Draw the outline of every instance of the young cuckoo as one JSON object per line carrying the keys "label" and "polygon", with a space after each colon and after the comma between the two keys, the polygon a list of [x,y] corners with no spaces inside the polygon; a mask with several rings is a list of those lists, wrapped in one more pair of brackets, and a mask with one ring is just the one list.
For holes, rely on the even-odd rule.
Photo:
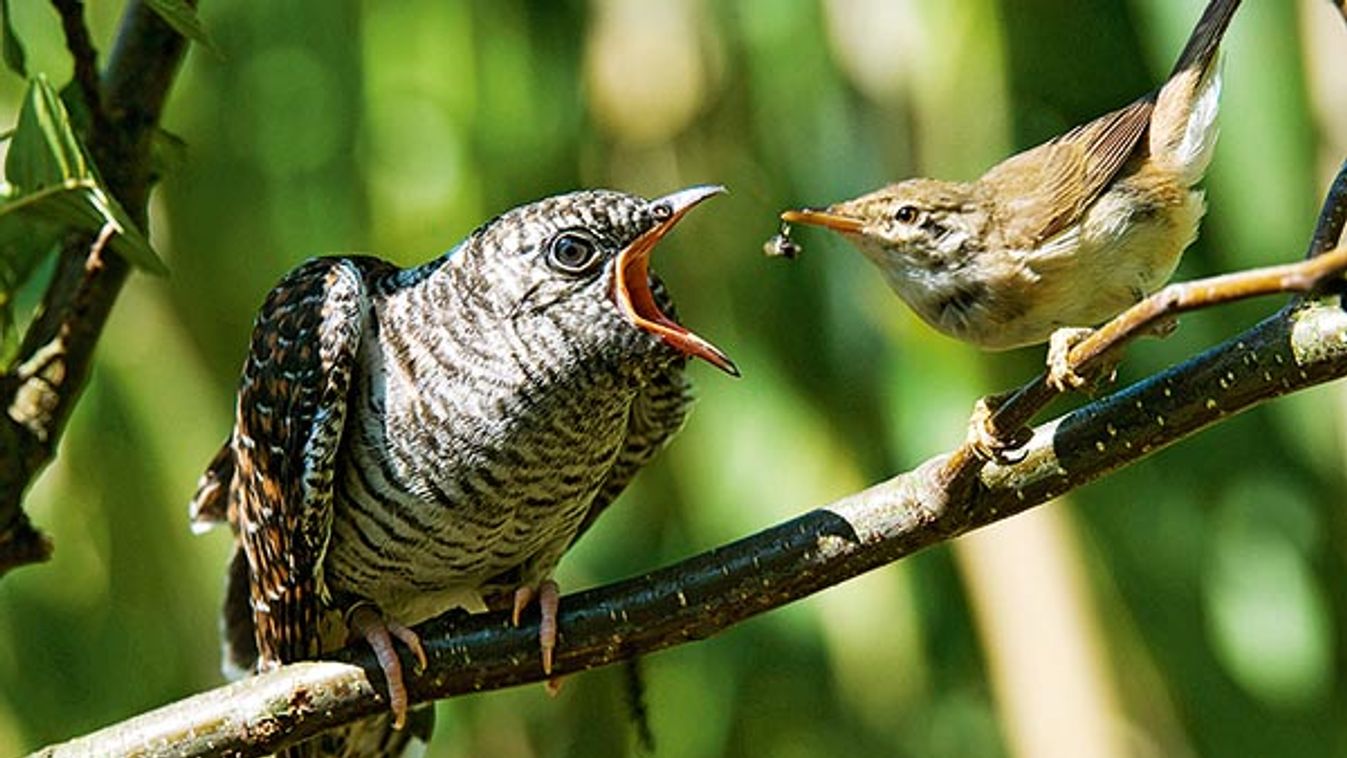
{"label": "young cuckoo", "polygon": [[392,713],[317,740],[316,751],[334,754],[394,754],[406,743],[407,696],[394,639],[425,663],[419,639],[408,627],[459,605],[477,611],[501,596],[518,614],[535,599],[541,610],[540,644],[543,668],[550,673],[556,640],[557,589],[550,577],[562,554],[680,427],[691,404],[684,366],[695,355],[736,376],[736,367],[720,350],[675,322],[668,294],[647,267],[652,248],[691,208],[723,188],[695,187],[652,200],[612,191],[583,191],[546,199],[503,213],[439,259],[407,270],[370,257],[334,257],[309,260],[287,275],[268,295],[257,318],[239,389],[234,430],[203,476],[191,508],[198,527],[228,521],[238,538],[225,607],[227,663],[248,671],[321,656],[360,636],[374,648],[385,674]]}

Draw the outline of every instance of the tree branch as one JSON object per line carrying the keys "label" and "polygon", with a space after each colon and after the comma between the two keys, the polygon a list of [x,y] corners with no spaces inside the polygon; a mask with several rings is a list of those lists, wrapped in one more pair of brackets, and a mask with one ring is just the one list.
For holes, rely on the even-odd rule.
{"label": "tree branch", "polygon": [[[1306,255],[1307,262],[1267,267],[1165,286],[1109,321],[1071,349],[1067,356],[1067,368],[1078,375],[1088,376],[1113,363],[1127,344],[1154,329],[1158,325],[1176,315],[1239,300],[1283,292],[1310,294],[1329,288],[1342,289],[1347,249],[1338,248],[1347,219],[1347,161],[1344,162],[1326,194]],[[985,421],[992,438],[1010,440],[1061,392],[1043,373],[1010,395]],[[971,441],[952,453],[942,476],[949,481],[964,480],[976,471],[984,456]]]}
{"label": "tree branch", "polygon": [[107,119],[102,100],[102,93],[98,78],[97,54],[90,39],[88,29],[84,22],[82,0],[51,0],[60,17],[67,45],[73,60],[73,77],[90,117],[92,133],[106,132],[108,128]]}
{"label": "tree branch", "polygon": [[[1320,213],[1307,252],[1307,257],[1315,257],[1323,254],[1337,246],[1342,239],[1344,230],[1347,225],[1347,161],[1344,162],[1326,194],[1326,198]],[[1344,8],[1347,8],[1347,0],[1344,0]]]}
{"label": "tree branch", "polygon": [[[51,543],[32,526],[21,506],[23,493],[49,461],[90,373],[93,352],[112,306],[129,272],[127,261],[114,254],[94,255],[91,234],[70,234],[60,251],[54,274],[35,317],[24,336],[17,357],[0,378],[0,400],[7,412],[0,419],[0,576],[14,567],[47,559]],[[131,0],[124,14],[115,47],[99,86],[107,127],[81,135],[106,185],[138,226],[145,228],[152,177],[150,147],[166,95],[184,54],[186,41],[139,0]],[[93,53],[82,20],[71,15],[79,10],[79,3],[64,0],[58,4],[75,58],[78,83],[84,89]]]}
{"label": "tree branch", "polygon": [[[711,636],[739,622],[971,530],[1003,519],[1049,500],[1264,401],[1347,375],[1347,312],[1335,301],[1292,305],[1236,337],[1184,363],[1039,427],[1014,462],[984,464],[966,487],[951,492],[943,474],[950,456],[936,456],[909,472],[744,539],[642,576],[563,598],[555,673],[568,674]],[[145,756],[261,755],[387,707],[379,668],[364,645],[342,651],[338,661],[296,664],[180,701],[93,734],[39,751],[44,756],[134,752]],[[409,695],[417,702],[542,680],[535,621],[513,629],[505,612],[474,615],[453,612],[418,628],[431,662],[427,671],[408,680]]]}

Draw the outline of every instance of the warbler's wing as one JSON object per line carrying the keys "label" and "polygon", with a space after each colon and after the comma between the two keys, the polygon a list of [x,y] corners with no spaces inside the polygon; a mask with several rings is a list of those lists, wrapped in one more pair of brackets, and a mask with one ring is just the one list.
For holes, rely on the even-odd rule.
{"label": "warbler's wing", "polygon": [[[1162,89],[1076,128],[1043,145],[1013,157],[992,169],[984,179],[1009,179],[1018,191],[1000,194],[1002,201],[996,216],[1004,235],[1003,246],[1032,249],[1075,224],[1133,156],[1156,111],[1158,95],[1164,123],[1181,125],[1173,134],[1160,135],[1167,151],[1197,135],[1187,181],[1194,182],[1204,169],[1214,137],[1215,98],[1219,88],[1211,88],[1205,101],[1194,93],[1194,89],[1211,83],[1210,73],[1222,37],[1241,1],[1237,0],[1211,0],[1194,30],[1167,83]],[[1198,129],[1188,123],[1194,108],[1206,129]]]}
{"label": "warbler's wing", "polygon": [[655,456],[681,427],[690,409],[692,401],[690,384],[683,372],[684,362],[679,361],[667,370],[657,375],[635,399],[629,412],[627,432],[623,446],[591,504],[572,542],[579,539],[603,512],[620,494],[639,470]]}
{"label": "warbler's wing", "polygon": [[1002,235],[1001,246],[1025,249],[1034,248],[1076,223],[1113,180],[1124,165],[1134,154],[1154,110],[1153,98],[1148,96],[1078,127],[1044,144],[1014,156],[990,170],[981,181],[1002,188],[994,211],[996,224]]}
{"label": "warbler's wing", "polygon": [[308,261],[286,276],[268,296],[256,320],[237,401],[236,422],[231,442],[234,466],[230,507],[247,562],[256,651],[261,667],[312,657],[319,653],[318,618],[322,588],[320,562],[331,534],[334,466],[341,439],[353,372],[369,308],[359,260],[327,258]]}

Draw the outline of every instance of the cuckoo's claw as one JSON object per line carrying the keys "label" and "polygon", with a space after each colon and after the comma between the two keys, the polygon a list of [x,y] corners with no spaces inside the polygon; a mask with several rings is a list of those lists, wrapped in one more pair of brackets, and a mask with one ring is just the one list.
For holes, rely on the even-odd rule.
{"label": "cuckoo's claw", "polygon": [[348,625],[370,644],[383,672],[387,684],[390,709],[394,716],[394,729],[402,729],[407,721],[408,698],[401,665],[393,641],[394,637],[409,648],[416,660],[418,673],[424,671],[428,665],[426,655],[418,635],[411,629],[395,621],[387,620],[371,603],[361,603],[348,612]]}
{"label": "cuckoo's claw", "polygon": [[[515,590],[512,614],[512,623],[518,628],[523,610],[536,599],[540,610],[539,640],[543,671],[550,676],[552,669],[557,637],[557,620],[560,593],[558,584],[552,579],[542,581],[536,588],[528,585],[522,585]],[[555,689],[559,690],[559,684],[549,680],[549,691]]]}

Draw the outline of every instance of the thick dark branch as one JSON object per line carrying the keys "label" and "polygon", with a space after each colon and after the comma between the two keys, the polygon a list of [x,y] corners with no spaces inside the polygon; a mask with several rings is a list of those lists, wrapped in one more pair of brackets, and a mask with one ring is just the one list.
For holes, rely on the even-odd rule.
{"label": "thick dark branch", "polygon": [[[128,263],[115,254],[93,255],[90,234],[70,234],[59,255],[55,272],[34,319],[23,338],[17,358],[0,378],[0,402],[7,412],[0,420],[0,574],[14,567],[46,559],[51,544],[31,526],[21,507],[23,493],[50,459],[89,374],[94,350],[111,308],[128,274]],[[99,87],[107,124],[82,136],[111,193],[143,230],[152,180],[150,147],[166,95],[184,54],[186,42],[139,0],[131,0],[124,14],[115,47]],[[73,22],[79,3],[59,1],[76,64],[80,86],[88,86],[80,67],[92,64],[92,51],[82,21]]]}
{"label": "thick dark branch", "polygon": [[[1307,251],[1307,257],[1314,257],[1330,251],[1342,241],[1344,228],[1347,224],[1347,162],[1345,160],[1328,191]],[[1344,0],[1344,8],[1347,8],[1347,0]]]}
{"label": "thick dark branch", "polygon": [[[1033,507],[1266,400],[1347,375],[1347,313],[1335,302],[1289,307],[1233,339],[1174,368],[1038,428],[1014,463],[984,465],[970,486],[951,496],[943,487],[941,475],[949,456],[935,457],[910,472],[739,541],[649,574],[563,598],[556,673],[572,673],[710,636],[748,618],[806,596],[950,538]],[[294,665],[181,701],[86,737],[42,750],[41,756],[136,752],[142,755],[258,755],[386,708],[379,668],[362,645],[344,652],[343,661]],[[515,630],[503,612],[470,616],[453,613],[418,628],[431,660],[430,670],[409,680],[410,694],[416,702],[543,680],[538,654],[536,622]]]}

